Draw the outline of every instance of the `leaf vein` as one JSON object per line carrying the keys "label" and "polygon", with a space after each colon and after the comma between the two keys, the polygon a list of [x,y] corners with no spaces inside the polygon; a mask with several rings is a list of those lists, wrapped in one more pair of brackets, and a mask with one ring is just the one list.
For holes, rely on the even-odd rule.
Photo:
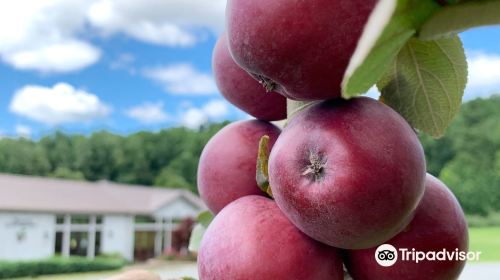
{"label": "leaf vein", "polygon": [[430,112],[431,119],[435,129],[435,133],[439,132],[439,128],[436,122],[434,114],[436,114],[435,113],[429,99],[428,93],[420,71],[419,66],[418,60],[414,52],[414,50],[411,44],[408,45],[410,54],[413,64],[414,64],[416,73],[426,101],[428,108]]}

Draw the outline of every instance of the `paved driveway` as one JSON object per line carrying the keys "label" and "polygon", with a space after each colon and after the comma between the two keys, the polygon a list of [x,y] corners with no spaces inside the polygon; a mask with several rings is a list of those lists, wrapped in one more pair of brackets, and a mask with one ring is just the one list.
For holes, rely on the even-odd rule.
{"label": "paved driveway", "polygon": [[[500,263],[470,263],[466,265],[460,279],[461,280],[500,280]],[[186,276],[190,276],[197,279],[197,271],[196,264],[192,263],[178,263],[176,266],[164,265],[159,264],[158,266],[149,268],[153,271],[159,274],[164,279],[170,279],[178,277]]]}
{"label": "paved driveway", "polygon": [[[159,274],[164,280],[179,278],[185,276],[189,276],[197,279],[197,268],[195,263],[187,262],[160,262],[156,261],[148,264],[135,265],[125,269],[132,269],[136,268],[145,269]],[[500,263],[471,263],[467,264],[459,280],[500,280]],[[104,273],[89,273],[69,275],[50,276],[38,277],[37,280],[103,280],[111,275],[120,273],[118,272],[108,272]]]}
{"label": "paved driveway", "polygon": [[500,263],[471,263],[467,264],[460,278],[460,280],[500,280]]}

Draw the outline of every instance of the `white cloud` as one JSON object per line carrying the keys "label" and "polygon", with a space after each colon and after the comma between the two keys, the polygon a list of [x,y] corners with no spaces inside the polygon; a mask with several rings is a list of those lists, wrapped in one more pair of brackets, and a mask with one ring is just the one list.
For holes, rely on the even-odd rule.
{"label": "white cloud", "polygon": [[85,122],[104,117],[108,115],[111,110],[108,106],[101,102],[97,96],[84,90],[76,89],[71,85],[64,83],[58,83],[51,88],[34,85],[28,85],[18,90],[14,95],[9,107],[10,111],[17,114],[42,123],[50,125],[56,125],[64,123]]}
{"label": "white cloud", "polygon": [[500,94],[500,54],[492,54],[468,52],[468,67],[469,73],[467,86],[463,100],[465,101],[473,99],[477,97],[487,97],[495,93]]}
{"label": "white cloud", "polygon": [[161,102],[157,102],[155,103],[145,103],[141,105],[136,106],[126,111],[127,116],[140,122],[146,124],[162,123],[168,120],[169,118],[168,114],[164,110],[164,104]]}
{"label": "white cloud", "polygon": [[220,100],[212,100],[203,106],[203,110],[208,117],[213,118],[217,118],[222,117],[228,114],[229,110],[228,106],[226,101]]}
{"label": "white cloud", "polygon": [[[468,81],[462,101],[468,101],[478,97],[486,98],[493,94],[500,94],[500,54],[490,54],[481,52],[467,51],[468,71]],[[367,93],[366,96],[378,99],[380,94],[374,85]]]}
{"label": "white cloud", "polygon": [[133,1],[113,0],[101,0],[93,2],[88,11],[88,18],[91,24],[99,29],[106,34],[111,34],[120,32],[139,40],[150,43],[171,46],[191,46],[204,38],[206,32],[199,31],[202,29],[207,29],[212,32],[220,32],[224,24],[224,15],[226,0],[137,0]]}
{"label": "white cloud", "polygon": [[0,1],[0,56],[2,61],[22,70],[33,70],[52,73],[77,71],[97,62],[100,57],[100,51],[85,38],[85,34],[96,31],[104,35],[120,33],[143,42],[174,47],[182,47],[191,46],[207,38],[208,34],[221,32],[224,25],[224,13],[226,0],[131,0],[127,1],[119,0],[17,0],[15,1]]}
{"label": "white cloud", "polygon": [[27,126],[23,125],[16,125],[15,128],[15,132],[18,137],[29,138],[31,138],[32,132],[31,128]]}
{"label": "white cloud", "polygon": [[121,53],[116,59],[116,60],[110,63],[109,66],[112,70],[124,70],[128,72],[129,72],[129,74],[133,75],[137,72],[133,64],[136,60],[135,56],[129,53]]}
{"label": "white cloud", "polygon": [[181,114],[181,121],[182,125],[192,129],[196,129],[211,120],[219,120],[224,117],[228,115],[229,111],[229,106],[227,102],[223,100],[212,100],[199,108],[191,107]]}
{"label": "white cloud", "polygon": [[193,46],[196,42],[196,37],[189,33],[184,31],[176,25],[166,23],[158,26],[153,24],[149,22],[143,22],[130,26],[127,30],[128,35],[137,39],[143,41],[150,43],[169,46]]}
{"label": "white cloud", "polygon": [[29,0],[17,0],[15,1],[1,1],[0,7],[0,53],[3,61],[21,70],[36,70],[44,72],[67,72],[79,70],[96,62],[100,56],[100,51],[89,43],[77,38],[77,34],[85,29],[85,15],[89,2],[82,0],[53,0],[49,1]]}
{"label": "white cloud", "polygon": [[197,108],[191,108],[182,114],[181,119],[182,125],[192,129],[196,129],[207,122],[208,122],[208,118],[206,114],[201,109]]}
{"label": "white cloud", "polygon": [[160,83],[166,92],[177,95],[209,95],[217,93],[217,87],[213,77],[209,74],[200,72],[192,67],[190,64],[177,64],[175,65],[145,69],[144,74],[145,76]]}
{"label": "white cloud", "polygon": [[84,68],[98,61],[100,54],[100,50],[87,43],[79,41],[69,41],[67,42],[60,42],[53,44],[41,46],[31,49],[25,49],[6,53],[4,57],[4,61],[21,70],[37,70],[43,72],[69,72]]}

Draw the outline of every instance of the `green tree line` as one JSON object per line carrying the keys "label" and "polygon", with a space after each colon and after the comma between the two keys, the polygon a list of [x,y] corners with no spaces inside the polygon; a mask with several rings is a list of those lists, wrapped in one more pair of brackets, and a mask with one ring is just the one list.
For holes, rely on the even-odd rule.
{"label": "green tree line", "polygon": [[486,99],[476,99],[463,104],[458,115],[454,120],[444,137],[436,140],[424,135],[420,136],[427,158],[427,168],[429,172],[439,177],[450,187],[457,197],[466,213],[484,215],[500,211],[500,95],[495,95]]}
{"label": "green tree line", "polygon": [[[228,122],[208,125],[196,130],[181,128],[170,128],[155,132],[140,132],[125,136],[117,135],[104,131],[96,132],[89,136],[71,135],[58,132],[35,141],[21,138],[17,139],[6,138],[0,139],[0,172],[55,177],[82,180],[107,180],[130,184],[136,184],[188,189],[196,193],[196,172],[199,157],[203,148],[209,139]],[[419,135],[426,154],[428,171],[443,180],[452,190],[458,198],[466,213],[483,215],[500,211],[500,96],[496,95],[486,99],[477,99],[463,104],[458,115],[444,137],[437,140],[425,135]]]}
{"label": "green tree line", "polygon": [[139,132],[126,136],[117,135],[106,131],[95,132],[89,136],[65,134],[59,131],[35,141],[22,138],[4,138],[0,140],[0,172],[93,181],[100,180],[106,180],[129,184],[151,185],[167,187],[188,189],[196,193],[196,172],[199,157],[203,148],[210,138],[228,122],[206,125],[198,130],[192,130],[182,127],[166,129],[156,132]]}

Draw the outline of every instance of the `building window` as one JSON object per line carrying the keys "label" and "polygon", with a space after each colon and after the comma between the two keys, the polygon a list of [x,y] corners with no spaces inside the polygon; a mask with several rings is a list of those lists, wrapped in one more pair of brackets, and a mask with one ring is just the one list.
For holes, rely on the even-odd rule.
{"label": "building window", "polygon": [[102,233],[101,231],[97,231],[96,234],[95,252],[95,255],[97,255],[101,253],[101,237]]}
{"label": "building window", "polygon": [[90,220],[89,216],[79,215],[74,215],[76,216],[71,216],[71,223],[74,224],[89,224]]}
{"label": "building window", "polygon": [[57,215],[56,218],[56,224],[64,224],[64,215]]}
{"label": "building window", "polygon": [[56,254],[60,254],[62,251],[63,233],[61,232],[56,232],[55,237],[55,250]]}
{"label": "building window", "polygon": [[147,223],[147,224],[151,223],[155,223],[156,222],[154,218],[155,217],[149,216],[135,216],[135,223],[138,224],[142,224]]}

